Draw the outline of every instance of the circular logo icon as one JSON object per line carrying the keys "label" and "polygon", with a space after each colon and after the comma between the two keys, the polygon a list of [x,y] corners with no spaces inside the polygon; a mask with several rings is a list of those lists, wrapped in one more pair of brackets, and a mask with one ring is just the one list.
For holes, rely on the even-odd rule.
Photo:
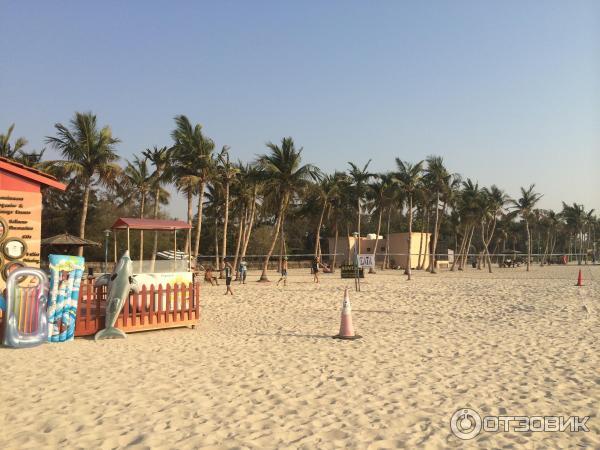
{"label": "circular logo icon", "polygon": [[454,435],[463,440],[467,440],[472,439],[478,435],[482,428],[482,422],[481,418],[477,412],[469,408],[461,408],[454,413],[450,422],[451,429]]}

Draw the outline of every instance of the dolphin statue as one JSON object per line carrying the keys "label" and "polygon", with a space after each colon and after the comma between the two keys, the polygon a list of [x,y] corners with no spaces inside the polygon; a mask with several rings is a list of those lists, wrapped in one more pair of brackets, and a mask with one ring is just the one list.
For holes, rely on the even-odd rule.
{"label": "dolphin statue", "polygon": [[105,274],[97,279],[95,286],[108,285],[107,300],[106,307],[105,328],[95,334],[95,340],[114,338],[125,338],[126,334],[121,330],[114,326],[124,304],[128,299],[131,291],[138,293],[138,287],[133,275],[133,265],[129,255],[129,251],[126,251],[120,259],[111,275]]}

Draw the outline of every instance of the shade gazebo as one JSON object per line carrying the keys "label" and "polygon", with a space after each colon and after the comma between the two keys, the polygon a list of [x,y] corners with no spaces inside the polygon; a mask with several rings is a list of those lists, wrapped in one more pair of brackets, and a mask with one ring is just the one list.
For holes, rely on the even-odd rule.
{"label": "shade gazebo", "polygon": [[54,247],[61,248],[61,250],[67,252],[73,248],[77,248],[88,246],[100,246],[101,244],[97,242],[72,235],[68,233],[64,233],[47,238],[41,240],[41,246],[48,247]]}
{"label": "shade gazebo", "polygon": [[189,263],[188,261],[188,270],[191,270],[191,232],[192,226],[188,222],[177,220],[149,219],[124,217],[119,219],[112,225],[115,257],[115,263],[117,259],[117,230],[126,230],[127,250],[130,251],[130,230],[167,231],[173,231],[173,248],[174,254],[177,254],[177,230],[187,230],[190,245],[184,250],[188,252]]}

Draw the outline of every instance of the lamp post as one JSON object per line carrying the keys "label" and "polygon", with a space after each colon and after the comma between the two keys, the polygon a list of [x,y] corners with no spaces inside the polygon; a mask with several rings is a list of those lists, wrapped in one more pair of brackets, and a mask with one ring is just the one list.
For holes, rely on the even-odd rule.
{"label": "lamp post", "polygon": [[360,270],[359,266],[358,247],[359,233],[357,232],[353,232],[354,242],[354,255],[355,277],[355,289],[356,291],[360,291]]}
{"label": "lamp post", "polygon": [[108,257],[109,249],[108,251],[109,242],[109,238],[111,234],[111,229],[107,229],[103,231],[105,238],[104,253],[105,253],[103,273],[107,273],[108,261]]}

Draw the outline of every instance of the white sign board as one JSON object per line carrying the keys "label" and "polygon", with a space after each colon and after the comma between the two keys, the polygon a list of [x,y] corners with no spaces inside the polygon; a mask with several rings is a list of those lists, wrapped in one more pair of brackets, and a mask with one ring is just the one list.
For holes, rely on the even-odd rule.
{"label": "white sign board", "polygon": [[372,254],[361,254],[359,255],[358,256],[358,263],[359,267],[367,267],[372,268],[370,267],[375,267],[375,262],[374,258]]}

